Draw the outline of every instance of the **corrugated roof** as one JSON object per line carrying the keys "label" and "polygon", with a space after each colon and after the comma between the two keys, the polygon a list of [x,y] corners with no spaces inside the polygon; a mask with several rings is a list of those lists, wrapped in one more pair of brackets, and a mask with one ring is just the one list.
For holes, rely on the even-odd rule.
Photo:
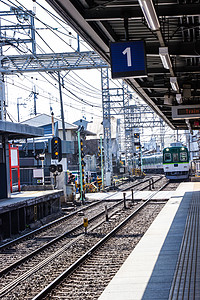
{"label": "corrugated roof", "polygon": [[38,128],[33,126],[27,126],[30,124],[22,124],[5,121],[0,120],[0,134],[6,134],[8,137],[8,139],[18,139],[32,137],[39,137],[43,136],[43,132],[44,132],[42,128]]}
{"label": "corrugated roof", "polygon": [[[42,114],[35,116],[20,123],[25,124],[38,127],[46,125],[51,123],[52,121],[52,116],[46,114]],[[78,126],[77,126],[74,124],[69,123],[65,122],[65,129],[68,130],[77,130]],[[62,120],[54,117],[54,122],[58,122],[58,129],[62,129]]]}

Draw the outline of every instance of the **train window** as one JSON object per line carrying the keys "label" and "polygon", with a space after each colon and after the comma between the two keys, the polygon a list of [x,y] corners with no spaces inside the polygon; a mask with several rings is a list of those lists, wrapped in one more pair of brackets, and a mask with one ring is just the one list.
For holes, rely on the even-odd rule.
{"label": "train window", "polygon": [[179,158],[178,153],[173,153],[173,162],[178,162],[179,160]]}
{"label": "train window", "polygon": [[164,156],[164,161],[166,162],[170,162],[171,160],[171,153],[165,153]]}
{"label": "train window", "polygon": [[187,161],[187,153],[185,152],[180,152],[180,160],[183,161]]}

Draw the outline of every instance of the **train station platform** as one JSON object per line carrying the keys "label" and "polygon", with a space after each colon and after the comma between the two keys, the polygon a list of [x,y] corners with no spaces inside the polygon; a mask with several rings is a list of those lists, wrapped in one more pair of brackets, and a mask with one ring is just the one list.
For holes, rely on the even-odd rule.
{"label": "train station platform", "polygon": [[[127,191],[125,192],[106,192],[90,193],[86,193],[86,199],[89,200],[108,200],[115,201],[123,200],[124,198],[124,193],[127,200],[132,200],[132,193],[131,191]],[[134,191],[133,194],[133,199],[137,201],[138,200],[145,200],[150,197],[152,197],[152,200],[160,200],[158,199],[168,200],[173,195],[174,191],[161,191],[157,192],[153,191]],[[80,195],[76,195],[78,199],[79,196]]]}
{"label": "train station platform", "polygon": [[24,191],[13,193],[10,198],[0,199],[0,240],[11,237],[12,235],[16,234],[25,229],[30,225],[52,214],[59,212],[61,209],[61,203],[60,198],[63,194],[62,190],[42,190],[38,191]]}
{"label": "train station platform", "polygon": [[200,251],[198,242],[200,225],[199,219],[200,197],[200,182],[188,182],[186,183],[181,183],[147,231],[125,262],[110,282],[98,300],[143,300],[194,299],[200,299]]}

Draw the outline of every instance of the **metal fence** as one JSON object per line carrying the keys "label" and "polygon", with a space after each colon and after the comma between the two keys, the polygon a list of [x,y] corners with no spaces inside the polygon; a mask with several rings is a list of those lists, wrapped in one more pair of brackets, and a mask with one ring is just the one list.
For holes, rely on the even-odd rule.
{"label": "metal fence", "polygon": [[[42,173],[42,168],[20,168],[20,182],[21,186],[24,185],[41,185],[42,183],[42,176],[40,176],[41,171]],[[52,183],[52,179],[50,175],[49,168],[50,167],[44,167],[44,171],[45,185],[51,184]],[[39,170],[39,172],[35,172],[35,170]],[[38,173],[40,174],[37,174]]]}

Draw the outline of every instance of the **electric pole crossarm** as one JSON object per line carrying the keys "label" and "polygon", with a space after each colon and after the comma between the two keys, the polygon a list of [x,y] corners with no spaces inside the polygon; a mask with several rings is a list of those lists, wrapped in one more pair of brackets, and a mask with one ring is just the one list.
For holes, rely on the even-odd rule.
{"label": "electric pole crossarm", "polygon": [[5,56],[1,57],[1,63],[0,72],[4,74],[10,74],[26,72],[38,72],[67,70],[86,69],[107,68],[108,66],[99,56],[99,55],[93,52],[87,51],[89,52],[83,52],[61,53],[45,54],[29,55],[25,55]]}
{"label": "electric pole crossarm", "polygon": [[25,44],[33,42],[29,39],[22,39],[24,40],[7,38],[5,39],[1,39],[2,45],[3,46],[12,46],[14,45]]}
{"label": "electric pole crossarm", "polygon": [[[9,25],[9,30],[14,30],[21,29],[25,30],[26,29],[30,29],[31,28],[30,25],[24,25],[18,24],[16,25]],[[8,26],[7,25],[5,26],[1,26],[1,30],[8,30]]]}

